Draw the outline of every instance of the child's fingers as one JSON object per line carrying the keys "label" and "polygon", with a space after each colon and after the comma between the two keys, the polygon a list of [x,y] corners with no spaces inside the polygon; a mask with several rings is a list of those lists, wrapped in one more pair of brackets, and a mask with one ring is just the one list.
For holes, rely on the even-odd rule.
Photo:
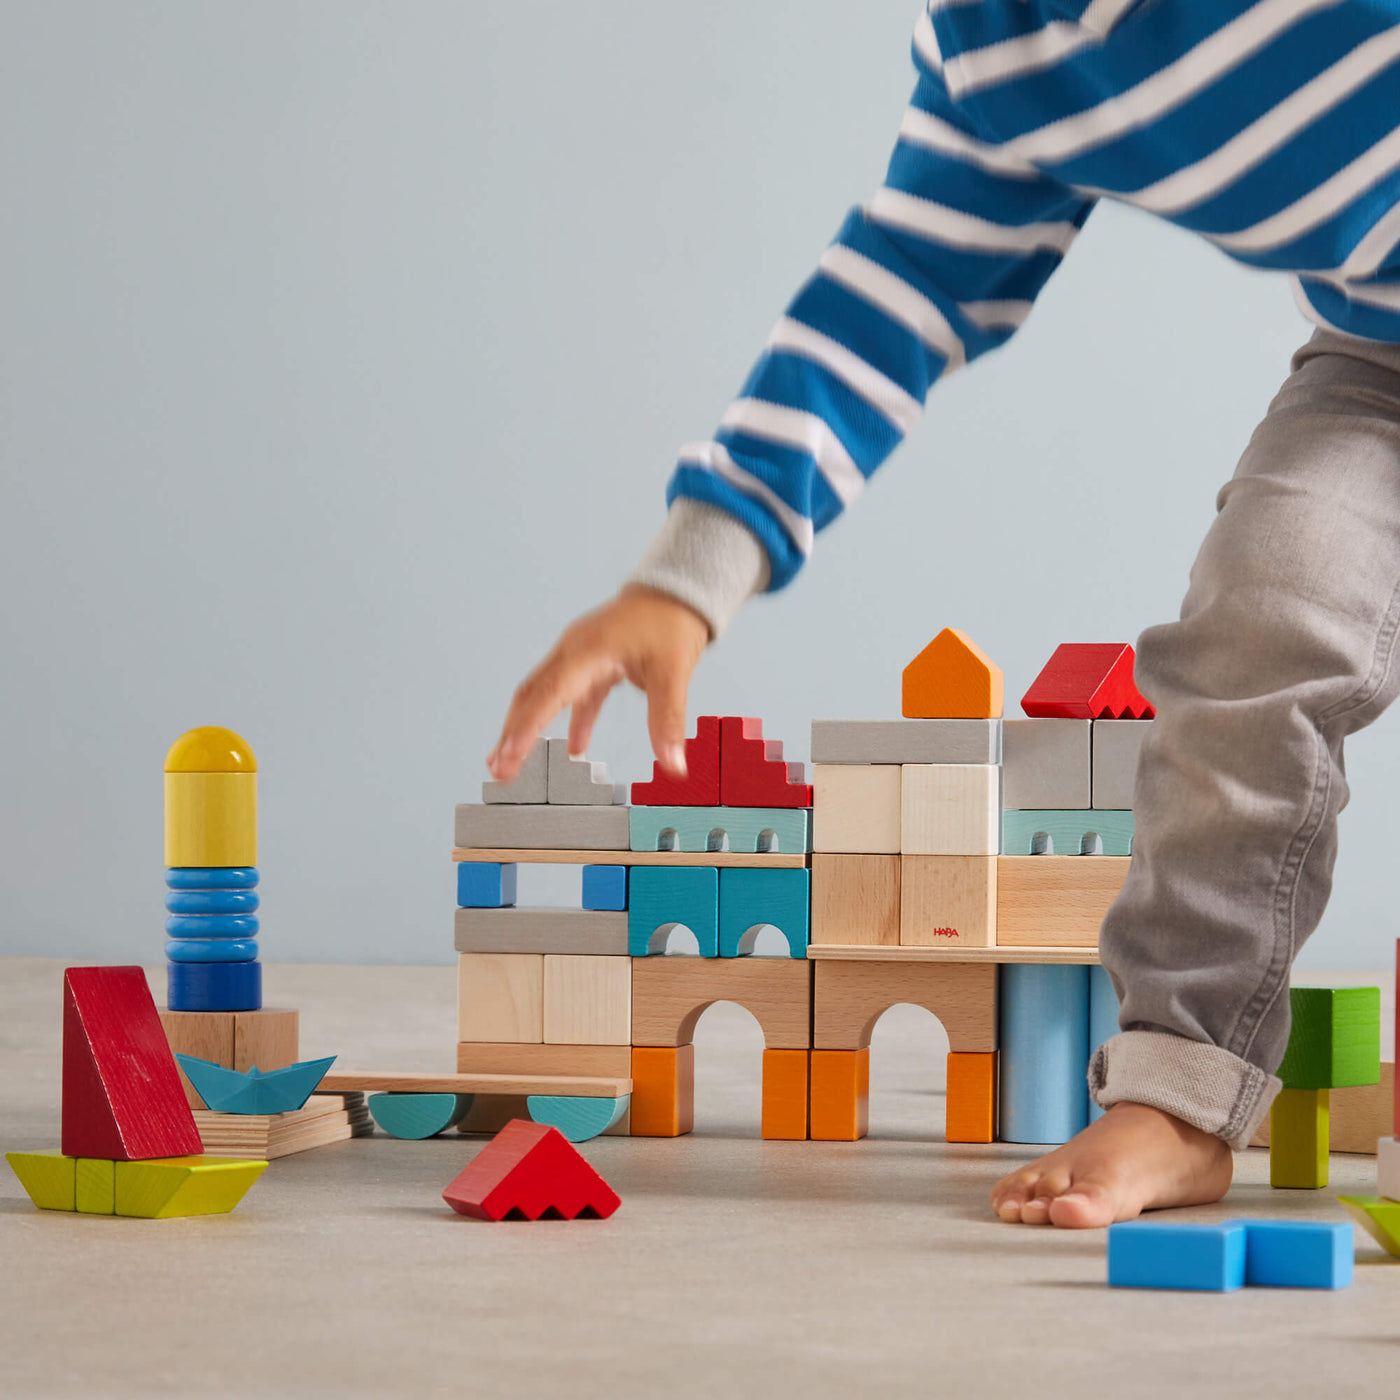
{"label": "child's fingers", "polygon": [[567,668],[560,660],[550,658],[517,687],[496,746],[487,759],[488,766],[496,780],[508,782],[518,774],[521,764],[544,729],[567,705],[568,685]]}
{"label": "child's fingers", "polygon": [[653,750],[664,771],[677,778],[686,778],[687,772],[684,743],[686,732],[686,701],[689,675],[684,667],[674,664],[660,670],[647,680],[646,689],[648,701],[648,727]]}
{"label": "child's fingers", "polygon": [[580,755],[586,752],[596,720],[603,704],[615,684],[614,678],[606,677],[573,704],[568,735],[568,748],[570,755]]}

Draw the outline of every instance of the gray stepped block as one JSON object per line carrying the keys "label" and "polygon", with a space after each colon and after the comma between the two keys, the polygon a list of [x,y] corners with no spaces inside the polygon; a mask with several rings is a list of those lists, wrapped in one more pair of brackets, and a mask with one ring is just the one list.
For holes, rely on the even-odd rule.
{"label": "gray stepped block", "polygon": [[1003,729],[1003,806],[1009,809],[1088,809],[1091,804],[1091,721],[1055,718],[1007,719]]}
{"label": "gray stepped block", "polygon": [[628,956],[628,912],[541,908],[458,908],[455,918],[455,947],[457,952],[526,953]]}
{"label": "gray stepped block", "polygon": [[[682,852],[707,852],[724,850],[743,853],[772,852],[788,854],[811,850],[811,808],[688,807],[633,806],[630,810],[630,847],[636,851],[676,850]],[[674,832],[674,844],[663,844],[663,834]]]}
{"label": "gray stepped block", "polygon": [[892,720],[814,720],[811,727],[811,759],[814,764],[994,764],[1002,760],[1002,721],[994,719],[896,719]]}
{"label": "gray stepped block", "polygon": [[[1091,853],[1112,856],[1130,856],[1135,825],[1133,812],[1120,810],[1009,810],[1002,813],[1002,854],[1016,856],[1047,854],[1066,856],[1084,854],[1084,838],[1092,833],[1101,848]],[[1042,848],[1035,838],[1041,835],[1049,838],[1050,849]]]}
{"label": "gray stepped block", "polygon": [[454,837],[456,847],[625,851],[629,849],[628,806],[576,806],[476,804],[459,804],[455,812]]}
{"label": "gray stepped block", "polygon": [[509,782],[485,781],[482,785],[482,803],[487,804],[544,804],[547,800],[548,754],[547,741],[542,738],[536,741],[515,779]]}
{"label": "gray stepped block", "polygon": [[1127,721],[1107,720],[1093,723],[1093,765],[1092,804],[1094,808],[1115,809],[1130,808],[1133,804],[1135,782],[1141,746],[1152,725],[1150,720]]}
{"label": "gray stepped block", "polygon": [[605,762],[570,757],[566,739],[548,739],[548,770],[547,801],[553,805],[615,805],[625,802],[628,784],[614,784],[608,781]]}

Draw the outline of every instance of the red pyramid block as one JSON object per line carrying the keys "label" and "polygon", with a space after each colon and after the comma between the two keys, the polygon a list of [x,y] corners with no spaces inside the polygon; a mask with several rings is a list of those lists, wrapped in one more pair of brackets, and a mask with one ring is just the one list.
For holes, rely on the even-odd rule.
{"label": "red pyramid block", "polygon": [[1134,681],[1134,651],[1125,643],[1089,644],[1060,644],[1021,701],[1024,713],[1031,717],[1083,719],[1152,719],[1156,712],[1139,690]]}
{"label": "red pyramid block", "polygon": [[605,1219],[620,1206],[620,1198],[556,1128],[519,1119],[509,1122],[443,1192],[443,1199],[459,1214],[496,1221],[508,1218],[534,1220],[543,1218],[574,1219],[582,1216]]}
{"label": "red pyramid block", "polygon": [[688,777],[681,782],[664,774],[658,764],[654,765],[654,776],[651,782],[632,783],[630,798],[633,805],[684,806],[720,806],[721,740],[721,722],[718,716],[702,716],[697,719],[697,734],[685,742]]}
{"label": "red pyramid block", "polygon": [[803,782],[804,766],[799,762],[783,762],[783,741],[763,739],[761,719],[730,716],[722,719],[720,805],[731,807],[806,807],[812,805],[812,787]]}
{"label": "red pyramid block", "polygon": [[142,968],[133,966],[70,968],[65,971],[63,1046],[62,1149],[63,1156],[128,1161],[202,1154],[204,1150]]}

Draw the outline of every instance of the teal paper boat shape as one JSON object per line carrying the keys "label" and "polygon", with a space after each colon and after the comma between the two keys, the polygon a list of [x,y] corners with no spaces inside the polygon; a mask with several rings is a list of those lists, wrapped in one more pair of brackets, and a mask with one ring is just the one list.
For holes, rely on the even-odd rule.
{"label": "teal paper boat shape", "polygon": [[337,1057],[335,1056],[295,1064],[264,1073],[255,1066],[247,1072],[234,1071],[208,1061],[178,1053],[175,1058],[207,1106],[214,1111],[247,1115],[267,1115],[293,1111],[302,1108]]}

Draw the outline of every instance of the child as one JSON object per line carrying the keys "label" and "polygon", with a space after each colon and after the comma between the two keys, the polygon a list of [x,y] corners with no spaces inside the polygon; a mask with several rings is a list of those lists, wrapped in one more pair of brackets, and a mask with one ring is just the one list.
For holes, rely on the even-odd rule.
{"label": "child", "polygon": [[1141,758],[1134,862],[1102,932],[1102,957],[1122,998],[1121,1032],[1098,1051],[1089,1074],[1093,1097],[1108,1113],[1072,1141],[997,1183],[991,1202],[1001,1220],[1097,1227],[1152,1208],[1217,1201],[1229,1187],[1232,1159],[1269,1107],[1289,1029],[1288,970],[1327,902],[1345,788],[1342,741],[1381,714],[1400,688],[1391,666],[1400,613],[1400,19],[1391,0],[937,0],[919,20],[912,45],[919,78],[883,187],[849,219],[785,314],[713,441],[683,451],[662,532],[618,598],[573,624],[516,695],[490,768],[509,779],[540,730],[571,705],[570,748],[582,752],[604,696],[624,676],[648,693],[651,740],[663,767],[682,772],[686,684],[697,659],[751,593],[786,585],[807,557],[815,532],[839,514],[915,421],[932,382],[1012,335],[1099,197],[1114,196],[1195,230],[1244,264],[1289,271],[1300,307],[1318,327],[1246,450],[1196,562],[1179,621],[1147,630],[1138,644],[1138,681],[1158,712]]}

